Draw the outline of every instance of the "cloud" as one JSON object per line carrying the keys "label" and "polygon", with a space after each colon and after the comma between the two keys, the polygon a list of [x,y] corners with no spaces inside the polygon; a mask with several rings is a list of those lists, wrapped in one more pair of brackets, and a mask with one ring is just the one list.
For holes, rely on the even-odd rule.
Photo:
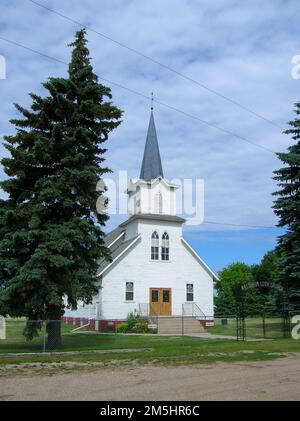
{"label": "cloud", "polygon": [[[300,53],[298,43],[298,3],[278,0],[239,2],[232,0],[194,2],[190,0],[171,0],[146,2],[118,0],[97,2],[93,0],[76,1],[57,0],[39,1],[143,53],[216,90],[282,126],[293,117],[292,108],[297,99],[297,93],[300,82],[291,78],[291,57]],[[221,132],[169,109],[155,105],[155,116],[164,170],[167,178],[203,178],[205,182],[205,213],[207,219],[234,223],[260,225],[274,225],[276,220],[271,208],[273,199],[270,193],[276,189],[271,173],[281,165],[276,156],[232,136]],[[274,151],[284,150],[289,144],[289,139],[279,129],[158,65],[92,32],[88,32],[89,45],[95,71],[98,75],[148,95],[153,91],[158,100],[224,128]],[[70,49],[65,46],[73,39],[78,26],[46,11],[27,1],[5,0],[2,5],[0,35],[16,41],[65,61],[70,59]],[[13,102],[29,106],[28,91],[43,92],[40,84],[50,76],[66,74],[66,66],[46,59],[0,40],[0,54],[5,56],[7,64],[7,80],[0,80],[1,104],[0,134],[12,133],[13,129],[7,121],[15,115]],[[114,102],[125,111],[123,124],[113,133],[108,143],[107,163],[115,171],[127,169],[131,178],[139,175],[148,122],[150,102],[111,84]],[[123,218],[112,218],[112,225]],[[2,146],[0,154],[7,154]],[[5,176],[0,168],[0,178]]]}

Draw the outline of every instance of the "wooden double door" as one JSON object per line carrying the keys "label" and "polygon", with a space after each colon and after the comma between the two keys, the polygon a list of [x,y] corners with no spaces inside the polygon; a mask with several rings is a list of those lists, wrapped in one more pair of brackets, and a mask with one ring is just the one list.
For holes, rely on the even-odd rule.
{"label": "wooden double door", "polygon": [[172,315],[172,289],[170,288],[150,288],[150,315],[156,315],[163,316]]}

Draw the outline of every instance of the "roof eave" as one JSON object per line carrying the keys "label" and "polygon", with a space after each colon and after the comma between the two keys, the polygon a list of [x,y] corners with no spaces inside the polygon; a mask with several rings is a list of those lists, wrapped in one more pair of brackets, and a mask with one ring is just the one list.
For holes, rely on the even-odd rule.
{"label": "roof eave", "polygon": [[202,265],[206,270],[212,277],[213,278],[213,282],[217,282],[219,281],[219,277],[218,276],[207,264],[199,255],[189,243],[182,237],[181,239],[182,241],[190,252],[199,260]]}
{"label": "roof eave", "polygon": [[122,252],[118,255],[104,268],[95,276],[99,277],[101,276],[120,258],[141,238],[141,234],[139,234]]}

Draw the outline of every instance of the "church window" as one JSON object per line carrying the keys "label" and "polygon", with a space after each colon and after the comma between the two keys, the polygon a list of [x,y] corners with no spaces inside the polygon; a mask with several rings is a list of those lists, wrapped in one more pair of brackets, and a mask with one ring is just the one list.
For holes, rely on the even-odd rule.
{"label": "church window", "polygon": [[159,260],[159,236],[157,232],[155,231],[154,231],[151,238],[151,260]]}
{"label": "church window", "polygon": [[186,287],[186,301],[194,301],[194,285],[192,284],[187,284]]}
{"label": "church window", "polygon": [[153,288],[152,293],[152,303],[158,303],[159,299],[158,295],[159,291],[158,290],[154,290]]}
{"label": "church window", "polygon": [[169,260],[169,235],[165,232],[162,237],[161,257],[162,260]]}
{"label": "church window", "polygon": [[169,303],[170,301],[170,290],[163,290],[163,302],[165,303]]}
{"label": "church window", "polygon": [[133,301],[134,299],[134,283],[132,282],[126,282],[126,288],[125,297],[126,301]]}

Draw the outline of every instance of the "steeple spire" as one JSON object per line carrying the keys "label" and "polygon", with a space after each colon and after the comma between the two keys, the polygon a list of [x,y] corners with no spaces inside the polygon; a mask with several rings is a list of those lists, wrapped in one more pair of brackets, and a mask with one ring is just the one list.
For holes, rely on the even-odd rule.
{"label": "steeple spire", "polygon": [[146,142],[143,159],[140,176],[140,179],[147,181],[151,181],[159,176],[163,177],[163,173],[159,148],[153,114],[153,95],[152,93],[151,113]]}

